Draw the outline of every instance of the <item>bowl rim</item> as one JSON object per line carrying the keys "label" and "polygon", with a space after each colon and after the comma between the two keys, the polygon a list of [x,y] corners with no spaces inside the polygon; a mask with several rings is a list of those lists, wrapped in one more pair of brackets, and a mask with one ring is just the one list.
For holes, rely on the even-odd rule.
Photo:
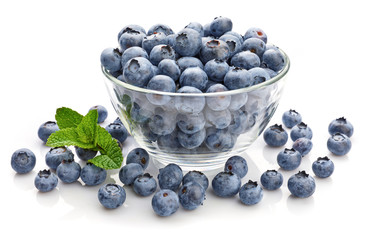
{"label": "bowl rim", "polygon": [[260,89],[273,84],[277,82],[281,79],[288,73],[290,66],[290,61],[288,56],[282,49],[278,48],[284,57],[285,61],[284,67],[280,70],[278,74],[272,78],[262,83],[247,87],[238,89],[221,92],[203,93],[187,93],[167,92],[152,90],[135,86],[121,81],[111,75],[109,71],[107,70],[101,65],[101,69],[105,77],[116,85],[123,87],[129,90],[138,92],[146,94],[156,94],[165,96],[196,97],[203,97],[210,96],[208,97],[223,96],[234,95],[242,93],[245,93]]}

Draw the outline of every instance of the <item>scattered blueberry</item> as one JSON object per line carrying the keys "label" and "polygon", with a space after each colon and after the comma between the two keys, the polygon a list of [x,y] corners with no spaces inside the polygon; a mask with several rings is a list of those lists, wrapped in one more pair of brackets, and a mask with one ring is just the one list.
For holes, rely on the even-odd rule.
{"label": "scattered blueberry", "polygon": [[232,172],[238,175],[238,177],[242,178],[247,174],[248,170],[248,166],[246,161],[243,157],[239,156],[231,156],[226,162],[224,167],[224,171],[228,172]]}
{"label": "scattered blueberry", "polygon": [[304,171],[299,171],[299,173],[293,175],[289,178],[288,183],[288,188],[292,195],[296,197],[302,198],[306,198],[312,195],[315,191],[316,186],[314,178],[312,177]]}
{"label": "scattered blueberry", "polygon": [[148,196],[152,194],[156,191],[157,186],[157,182],[156,181],[150,174],[146,173],[145,174],[138,176],[135,180],[132,185],[134,192],[141,196]]}
{"label": "scattered blueberry", "polygon": [[58,183],[58,179],[56,175],[49,170],[41,170],[36,176],[34,182],[35,187],[40,191],[43,192],[48,192],[52,190],[56,187]]}
{"label": "scattered blueberry", "polygon": [[260,180],[263,187],[268,190],[274,190],[278,189],[282,186],[283,182],[283,175],[279,172],[275,170],[268,170],[262,174]]}
{"label": "scattered blueberry", "polygon": [[174,164],[169,164],[163,168],[159,169],[158,179],[159,185],[161,189],[169,189],[174,191],[177,190],[181,183],[183,178],[183,174],[182,170],[178,165]]}
{"label": "scattered blueberry", "polygon": [[138,163],[129,163],[122,167],[119,172],[119,178],[122,183],[129,186],[130,185],[132,185],[136,178],[144,173],[144,170],[142,166]]}
{"label": "scattered blueberry", "polygon": [[352,146],[351,139],[350,141],[349,137],[339,132],[334,134],[328,139],[327,144],[328,150],[334,154],[340,156],[347,154],[350,150]]}
{"label": "scattered blueberry", "polygon": [[246,205],[253,205],[258,203],[262,200],[263,196],[263,191],[261,187],[257,184],[257,182],[249,180],[249,181],[242,186],[239,191],[239,195],[240,201]]}
{"label": "scattered blueberry", "polygon": [[75,146],[75,152],[79,159],[83,160],[84,161],[90,160],[90,159],[94,158],[97,154],[98,151],[93,150],[89,149],[85,149],[78,147]]}
{"label": "scattered blueberry", "polygon": [[17,150],[12,154],[11,161],[11,165],[14,171],[15,171],[20,174],[28,173],[28,172],[32,171],[35,166],[36,162],[36,158],[34,153],[30,150],[26,148],[22,148]]}
{"label": "scattered blueberry", "polygon": [[208,190],[207,189],[209,185],[209,181],[205,174],[199,171],[197,171],[193,170],[195,171],[190,171],[186,174],[184,176],[182,180],[182,184],[184,185],[189,182],[195,182],[201,185],[204,189],[204,190]]}
{"label": "scattered blueberry", "polygon": [[58,147],[54,148],[51,148],[47,153],[45,157],[45,159],[47,166],[53,170],[56,170],[58,166],[64,160],[74,160],[74,155],[70,149],[66,147]]}
{"label": "scattered blueberry", "polygon": [[330,124],[329,123],[328,130],[331,135],[333,135],[338,132],[343,134],[350,138],[353,134],[354,130],[353,125],[343,117],[333,120]]}
{"label": "scattered blueberry", "polygon": [[167,189],[162,189],[154,195],[152,199],[152,207],[155,213],[160,216],[169,216],[173,214],[178,210],[179,206],[179,200],[178,196],[174,191]]}
{"label": "scattered blueberry", "polygon": [[147,151],[145,149],[141,148],[135,148],[129,152],[126,158],[126,164],[132,163],[136,163],[140,164],[143,168],[144,169],[146,169],[149,163],[149,155]]}
{"label": "scattered blueberry", "polygon": [[275,124],[267,128],[263,134],[265,142],[270,146],[275,147],[279,147],[285,145],[288,139],[288,135],[286,131],[282,128],[282,125]]}
{"label": "scattered blueberry", "polygon": [[313,133],[310,127],[306,124],[303,122],[302,122],[292,127],[290,134],[291,139],[294,141],[298,139],[299,138],[306,137],[304,138],[312,139],[313,135]]}
{"label": "scattered blueberry", "polygon": [[97,122],[100,123],[104,122],[106,119],[108,115],[108,111],[107,110],[104,106],[98,105],[92,107],[88,110],[97,110],[98,114],[98,118]]}
{"label": "scattered blueberry", "polygon": [[241,186],[241,181],[239,177],[239,176],[234,173],[230,172],[221,172],[216,175],[212,181],[212,187],[215,194],[220,197],[230,197],[234,196],[238,193]]}
{"label": "scattered blueberry", "polygon": [[314,161],[312,165],[312,169],[315,175],[321,178],[326,178],[332,175],[332,174],[334,170],[334,164],[327,156],[325,157],[320,157],[315,161]]}
{"label": "scattered blueberry", "polygon": [[126,129],[122,124],[111,123],[104,128],[110,133],[112,137],[116,139],[120,142],[122,143],[123,142],[127,139],[128,133]]}
{"label": "scattered blueberry", "polygon": [[61,181],[67,183],[71,183],[77,181],[80,176],[81,172],[81,168],[79,164],[73,160],[63,160],[56,170],[57,175]]}
{"label": "scattered blueberry", "polygon": [[47,121],[40,126],[38,130],[38,135],[41,140],[45,143],[46,143],[50,135],[55,132],[59,130],[59,128],[56,122],[54,121]]}
{"label": "scattered blueberry", "polygon": [[300,153],[294,149],[293,148],[289,149],[285,148],[286,149],[278,153],[277,158],[278,165],[283,169],[289,171],[289,170],[293,170],[300,166],[302,157]]}
{"label": "scattered blueberry", "polygon": [[302,137],[303,138],[299,138],[293,143],[292,148],[297,151],[302,155],[302,157],[308,154],[311,150],[313,146],[313,145],[312,141],[308,138]]}
{"label": "scattered blueberry", "polygon": [[290,110],[283,113],[282,117],[282,121],[283,123],[287,128],[291,128],[300,123],[301,123],[302,119],[301,115],[296,111],[291,109]]}
{"label": "scattered blueberry", "polygon": [[181,187],[178,193],[179,201],[183,208],[187,210],[193,210],[195,209],[202,204],[205,198],[205,189],[199,183],[195,182],[191,181],[193,182],[188,182]]}
{"label": "scattered blueberry", "polygon": [[81,172],[80,176],[82,181],[88,186],[93,186],[98,185],[104,182],[106,178],[107,174],[107,171],[104,169],[100,168],[96,166],[91,163],[87,163],[81,170]]}
{"label": "scattered blueberry", "polygon": [[126,198],[126,193],[124,188],[116,184],[109,183],[102,186],[98,191],[98,198],[100,202],[105,208],[112,209],[118,208],[120,206],[125,202]]}

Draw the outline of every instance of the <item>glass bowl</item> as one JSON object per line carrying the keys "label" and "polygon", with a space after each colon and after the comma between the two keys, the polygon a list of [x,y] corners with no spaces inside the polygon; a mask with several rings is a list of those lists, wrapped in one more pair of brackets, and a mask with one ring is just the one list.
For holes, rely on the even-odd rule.
{"label": "glass bowl", "polygon": [[[284,68],[274,77],[262,83],[245,88],[221,92],[192,94],[163,92],[145,89],[122,82],[113,76],[102,66],[102,71],[105,77],[105,83],[113,106],[119,117],[129,132],[140,146],[148,151],[157,165],[166,165],[170,163],[178,164],[183,170],[210,170],[222,167],[229,157],[242,153],[253,143],[266,127],[277,108],[285,82],[285,78],[290,66],[289,58],[281,49],[285,62]],[[214,111],[209,107],[223,102],[229,98],[231,104],[223,111]]]}

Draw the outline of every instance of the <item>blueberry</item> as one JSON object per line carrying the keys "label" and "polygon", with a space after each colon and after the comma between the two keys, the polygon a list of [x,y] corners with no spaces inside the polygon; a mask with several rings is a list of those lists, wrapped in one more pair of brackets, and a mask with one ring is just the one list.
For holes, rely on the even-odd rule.
{"label": "blueberry", "polygon": [[246,104],[248,99],[248,94],[246,93],[236,93],[238,94],[231,95],[231,102],[229,108],[229,110],[234,111],[238,110]]}
{"label": "blueberry", "polygon": [[143,38],[147,36],[142,32],[135,30],[130,30],[125,32],[124,32],[119,39],[119,44],[122,50],[125,50],[129,48],[134,46],[138,46],[141,47],[142,45]]}
{"label": "blueberry", "polygon": [[288,188],[292,195],[296,197],[302,198],[306,198],[312,195],[315,191],[316,186],[314,178],[312,177],[304,171],[299,171],[298,173],[291,176],[288,181]]}
{"label": "blueberry", "polygon": [[168,41],[166,36],[164,33],[160,32],[158,33],[152,33],[152,34],[145,37],[142,42],[142,47],[148,54],[149,55],[154,47],[161,44],[167,44]]}
{"label": "blueberry", "polygon": [[230,54],[229,57],[231,57],[235,55],[236,53],[240,52],[242,47],[241,48],[242,43],[239,39],[239,38],[233,35],[227,34],[223,34],[219,39],[225,42],[229,47]]}
{"label": "blueberry", "polygon": [[223,82],[224,78],[226,74],[229,70],[229,66],[226,61],[222,60],[214,59],[212,59],[205,64],[204,69],[210,80],[220,83]]}
{"label": "blueberry", "polygon": [[300,153],[294,149],[293,148],[289,149],[285,148],[286,149],[278,153],[277,158],[278,165],[283,169],[286,170],[293,170],[300,166],[302,157]]}
{"label": "blueberry", "polygon": [[284,66],[285,62],[284,57],[280,51],[275,49],[269,49],[264,52],[262,56],[262,65],[275,71],[276,72],[280,71]]}
{"label": "blueberry", "polygon": [[130,48],[129,48],[125,50],[122,54],[121,61],[121,65],[124,66],[125,66],[128,61],[133,58],[138,57],[142,57],[148,59],[149,59],[148,53],[142,48],[137,46],[135,46]]}
{"label": "blueberry", "polygon": [[135,57],[137,58],[133,58],[126,63],[123,68],[123,72],[124,78],[126,82],[135,86],[142,87],[146,86],[149,80],[154,76],[154,72],[152,68],[153,65],[151,63],[148,59],[141,57]]}
{"label": "blueberry", "polygon": [[312,139],[313,135],[313,133],[310,127],[306,124],[303,122],[302,122],[292,127],[290,134],[291,139],[294,141],[298,139],[299,138],[306,137],[304,138]]}
{"label": "blueberry", "polygon": [[104,169],[96,166],[91,163],[87,163],[81,170],[81,172],[80,176],[82,181],[88,186],[92,186],[99,185],[105,181],[107,175],[107,171]]}
{"label": "blueberry", "polygon": [[235,143],[235,141],[230,133],[227,129],[218,129],[214,127],[210,127],[206,129],[206,136],[205,143],[208,148],[212,151],[215,152],[221,152],[228,151],[232,149]]}
{"label": "blueberry", "polygon": [[203,30],[204,36],[202,37],[206,37],[211,36],[210,29],[210,25],[211,23],[210,22],[208,23],[203,26]]}
{"label": "blueberry", "polygon": [[[169,45],[174,49],[175,49],[176,40],[177,34],[169,34],[171,35],[167,35],[166,38],[166,44]],[[177,59],[178,55],[176,52],[176,57]]]}
{"label": "blueberry", "polygon": [[202,42],[200,34],[195,30],[188,28],[186,28],[177,33],[176,40],[174,48],[177,53],[184,57],[192,57],[198,54],[202,45]]}
{"label": "blueberry", "polygon": [[267,36],[265,32],[261,29],[256,27],[252,27],[248,29],[245,34],[244,37],[245,40],[251,38],[256,38],[260,39],[266,43],[267,43]]}
{"label": "blueberry", "polygon": [[204,37],[204,29],[202,25],[200,23],[196,22],[191,22],[186,26],[185,27],[185,28],[189,28],[194,30],[198,32],[200,35],[200,37]]}
{"label": "blueberry", "polygon": [[259,57],[255,54],[249,51],[243,51],[234,55],[231,59],[231,65],[237,67],[243,68],[247,70],[257,67],[259,67],[261,62]]}
{"label": "blueberry", "polygon": [[279,147],[285,145],[288,139],[288,135],[286,131],[282,128],[282,125],[280,125],[276,124],[271,126],[266,129],[263,135],[265,141],[269,146],[274,147]]}
{"label": "blueberry", "polygon": [[81,168],[79,164],[73,160],[63,160],[59,166],[57,168],[56,172],[61,181],[67,183],[71,183],[77,181],[80,176],[81,170]]}
{"label": "blueberry", "polygon": [[144,102],[141,101],[137,99],[137,100],[134,101],[132,107],[130,111],[131,119],[135,121],[135,122],[142,123],[148,122],[153,115],[153,113],[150,109],[145,106],[144,107]]}
{"label": "blueberry", "polygon": [[327,144],[328,150],[334,154],[340,156],[347,154],[350,150],[352,145],[351,140],[345,135],[341,133],[335,133],[328,139]]}
{"label": "blueberry", "polygon": [[223,60],[227,60],[230,56],[230,51],[229,47],[226,42],[218,39],[214,39],[209,41],[202,45],[200,52],[200,60],[205,64],[209,61],[213,59]]}
{"label": "blueberry", "polygon": [[55,132],[59,130],[59,128],[56,122],[54,121],[47,121],[40,126],[38,130],[38,135],[41,140],[45,143],[46,143],[50,135]]}
{"label": "blueberry", "polygon": [[129,186],[130,185],[132,185],[136,178],[144,173],[144,170],[142,166],[138,163],[129,163],[122,167],[119,172],[119,178],[122,183]]}
{"label": "blueberry", "polygon": [[336,119],[331,122],[328,127],[328,130],[331,135],[335,135],[334,134],[339,132],[345,135],[350,138],[353,134],[354,130],[353,125],[343,117]]}
{"label": "blueberry", "polygon": [[179,201],[183,208],[187,210],[193,210],[195,209],[202,204],[205,198],[205,190],[199,183],[193,182],[187,182],[187,183],[183,185],[180,189],[178,193]]}
{"label": "blueberry", "polygon": [[203,113],[199,113],[197,114],[178,114],[176,120],[177,120],[177,124],[180,130],[185,133],[188,134],[193,134],[203,129],[206,123],[205,118]]}
{"label": "blueberry", "polygon": [[124,188],[116,184],[109,183],[102,186],[98,191],[98,197],[99,201],[105,208],[112,209],[119,208],[117,207],[122,206],[126,199],[126,193]]}
{"label": "blueberry", "polygon": [[204,189],[204,190],[208,190],[207,189],[209,185],[209,181],[205,174],[199,171],[197,171],[193,170],[195,171],[190,171],[186,174],[185,174],[183,178],[182,183],[184,185],[189,182],[195,182],[201,185]]}
{"label": "blueberry", "polygon": [[162,44],[160,45],[156,45],[151,51],[149,57],[152,64],[157,66],[163,59],[168,59],[175,60],[176,58],[174,49],[170,46],[168,45]]}
{"label": "blueberry", "polygon": [[315,161],[314,161],[312,165],[312,169],[315,175],[321,178],[326,178],[332,175],[332,174],[334,170],[334,164],[327,156],[325,157],[320,157]]}
{"label": "blueberry", "polygon": [[313,144],[311,140],[307,138],[301,137],[303,138],[299,138],[293,143],[292,148],[299,152],[302,156],[302,157],[308,154],[311,150],[313,146]]}
{"label": "blueberry", "polygon": [[[149,81],[147,85],[147,89],[165,92],[175,92],[176,90],[176,86],[174,81],[171,77],[164,75],[156,75]],[[146,95],[146,96],[149,101],[150,102],[155,105],[164,105],[168,103],[171,99],[171,96],[156,94],[152,94],[150,93]]]}
{"label": "blueberry", "polygon": [[232,197],[236,195],[238,193],[241,186],[241,181],[239,177],[239,176],[234,173],[230,172],[220,172],[213,178],[212,183],[212,187],[215,194],[220,197]]}
{"label": "blueberry", "polygon": [[79,159],[84,160],[82,161],[86,161],[95,157],[96,156],[98,151],[93,150],[89,149],[85,149],[78,147],[75,146],[75,152]]}
{"label": "blueberry", "polygon": [[14,170],[15,171],[20,174],[22,174],[30,172],[35,166],[36,162],[36,158],[34,153],[30,150],[26,148],[22,148],[17,150],[12,154],[11,161],[11,165]]}
{"label": "blueberry", "polygon": [[[213,97],[208,96],[206,97],[206,101],[207,105],[211,110],[216,111],[222,111],[226,109],[230,106],[231,100],[231,95],[221,95],[217,96],[211,96]],[[228,91],[228,90],[224,85],[220,84],[214,84],[207,89],[206,93],[216,93]]]}
{"label": "blueberry", "polygon": [[208,77],[204,70],[198,67],[191,67],[186,69],[181,73],[179,81],[181,87],[188,86],[194,87],[202,91],[206,88],[206,85],[208,81]]}
{"label": "blueberry", "polygon": [[112,137],[116,139],[120,142],[122,143],[123,142],[127,139],[128,133],[126,129],[122,124],[111,123],[104,128],[110,133]]}
{"label": "blueberry", "polygon": [[160,216],[169,216],[173,214],[178,210],[179,206],[179,200],[178,196],[175,192],[168,189],[163,189],[158,192],[152,197],[152,207],[155,213]]}
{"label": "blueberry", "polygon": [[176,62],[176,61],[169,59],[163,59],[158,65],[158,74],[162,75],[166,75],[170,77],[175,81],[176,81],[179,79],[181,72],[180,68],[179,67]]}
{"label": "blueberry", "polygon": [[147,35],[150,35],[156,33],[164,33],[165,35],[169,35],[174,33],[173,31],[168,25],[164,24],[156,24],[152,26],[148,29]]}
{"label": "blueberry", "polygon": [[222,36],[225,33],[232,30],[233,26],[233,24],[230,18],[219,16],[221,17],[218,17],[214,18],[210,25],[210,32],[213,36],[218,37]]}
{"label": "blueberry", "polygon": [[224,167],[224,171],[228,172],[232,172],[238,175],[238,177],[242,178],[247,174],[248,170],[248,166],[246,161],[243,157],[237,156],[231,156],[226,162]]}
{"label": "blueberry", "polygon": [[258,67],[255,67],[249,70],[248,70],[250,82],[250,86],[251,86],[262,83],[270,79],[270,76],[267,71],[262,68]]}
{"label": "blueberry", "polygon": [[231,113],[228,109],[221,111],[214,111],[209,108],[206,108],[205,111],[205,116],[207,123],[209,123],[218,129],[223,129],[227,128],[230,124],[232,119]]}
{"label": "blueberry", "polygon": [[149,143],[156,142],[158,140],[159,136],[159,135],[152,132],[149,127],[148,122],[146,122],[139,124],[139,126],[140,130],[145,138],[144,140]]}
{"label": "blueberry", "polygon": [[55,148],[51,148],[47,153],[45,157],[45,159],[47,166],[53,170],[56,170],[58,166],[62,161],[63,160],[74,160],[74,155],[70,149],[66,147],[57,147]]}
{"label": "blueberry", "polygon": [[260,39],[256,38],[249,38],[244,41],[242,45],[241,51],[249,51],[255,54],[260,58],[258,59],[262,59],[264,53],[266,48],[266,46],[265,42]]}
{"label": "blueberry", "polygon": [[183,177],[183,173],[181,168],[177,165],[172,163],[173,164],[169,164],[163,168],[159,169],[158,179],[159,185],[161,189],[169,189],[174,191],[177,190],[182,181]]}
{"label": "blueberry", "polygon": [[141,196],[148,196],[155,192],[157,187],[157,183],[156,181],[150,174],[146,173],[145,174],[138,176],[133,183],[132,187],[136,194],[140,195]]}
{"label": "blueberry", "polygon": [[273,70],[269,68],[263,67],[261,68],[263,69],[269,74],[270,78],[272,78],[276,76],[277,76],[277,72],[276,72]]}
{"label": "blueberry", "polygon": [[302,118],[300,114],[296,111],[291,109],[290,110],[283,113],[282,117],[282,121],[284,125],[288,128],[291,128],[298,124],[302,122]]}
{"label": "blueberry", "polygon": [[175,129],[172,133],[165,135],[159,136],[157,140],[157,144],[159,148],[160,149],[166,151],[175,153],[178,152],[181,147],[182,147],[179,142],[177,136],[178,131],[176,130]]}
{"label": "blueberry", "polygon": [[[232,112],[232,119],[230,124],[228,128],[231,133],[234,134],[238,135],[243,133],[245,132],[254,125],[254,118],[250,119],[250,117],[247,112],[240,109],[239,110],[233,111]],[[254,116],[253,114],[252,117]]]}
{"label": "blueberry", "polygon": [[202,62],[198,58],[194,57],[182,57],[177,60],[177,64],[182,72],[186,69],[192,67],[198,67],[202,69],[204,69],[204,66]]}
{"label": "blueberry", "polygon": [[281,173],[275,170],[268,170],[262,174],[260,179],[261,183],[265,189],[270,190],[274,190],[278,189],[282,186],[283,182],[283,177]]}
{"label": "blueberry", "polygon": [[35,187],[40,191],[43,192],[48,192],[52,190],[56,187],[58,183],[58,179],[56,175],[49,170],[41,170],[36,176],[34,182]]}
{"label": "blueberry", "polygon": [[204,141],[206,134],[206,132],[204,128],[192,134],[187,134],[181,131],[179,131],[177,137],[180,144],[182,146],[187,149],[194,149],[201,145]]}
{"label": "blueberry", "polygon": [[135,30],[136,31],[142,32],[142,33],[146,34],[145,29],[142,27],[138,25],[132,24],[128,25],[127,25],[123,28],[121,30],[118,34],[118,40],[119,40],[123,33]]}
{"label": "blueberry", "polygon": [[159,107],[154,110],[155,111],[148,124],[149,127],[152,132],[158,135],[165,135],[169,134],[173,132],[176,126],[176,122],[174,113],[168,112],[163,110],[163,109]]}
{"label": "blueberry", "polygon": [[240,201],[246,205],[253,205],[258,203],[262,200],[263,196],[263,191],[261,187],[257,184],[257,182],[249,180],[248,182],[241,187],[239,191],[239,195]]}
{"label": "blueberry", "polygon": [[200,94],[203,92],[198,89],[194,87],[188,86],[184,86],[177,91],[177,93],[185,93],[186,96],[176,96],[175,99],[175,106],[178,111],[178,112],[188,114],[197,114],[201,112],[204,109],[205,105],[205,100],[204,96],[188,96],[189,93],[194,94]]}
{"label": "blueberry", "polygon": [[100,123],[104,122],[106,119],[108,115],[108,111],[107,110],[104,106],[100,105],[96,105],[92,107],[88,110],[97,110],[98,114],[98,118],[97,122]]}
{"label": "blueberry", "polygon": [[235,67],[235,68],[229,70],[225,76],[224,79],[224,84],[229,90],[233,90],[243,88],[250,86],[250,82],[249,75],[248,71],[244,69],[239,67]]}
{"label": "blueberry", "polygon": [[122,68],[121,61],[121,53],[119,49],[117,48],[107,48],[102,51],[100,58],[101,63],[104,68],[111,72],[115,72],[120,70]]}
{"label": "blueberry", "polygon": [[146,169],[149,163],[150,158],[148,153],[145,149],[141,148],[135,148],[129,152],[126,158],[126,164],[132,163],[136,163],[140,164],[143,168],[144,169]]}

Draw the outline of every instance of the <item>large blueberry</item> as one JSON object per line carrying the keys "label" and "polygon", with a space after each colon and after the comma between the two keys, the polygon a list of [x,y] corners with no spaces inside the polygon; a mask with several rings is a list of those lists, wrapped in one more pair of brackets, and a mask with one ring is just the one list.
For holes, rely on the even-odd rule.
{"label": "large blueberry", "polygon": [[201,61],[205,64],[209,61],[213,59],[223,60],[227,60],[230,56],[230,51],[229,47],[226,42],[223,41],[218,39],[214,39],[214,40],[209,41],[202,45],[200,52],[200,57]]}
{"label": "large blueberry", "polygon": [[208,81],[208,77],[206,73],[201,68],[197,67],[192,67],[185,69],[180,76],[179,82],[181,86],[181,87],[188,86],[194,87],[202,91],[206,88],[206,85]]}
{"label": "large blueberry", "polygon": [[51,148],[47,153],[45,157],[45,160],[48,167],[54,170],[56,170],[58,166],[64,160],[74,160],[74,155],[70,149],[66,147],[58,147],[54,148]]}
{"label": "large blueberry", "polygon": [[215,194],[220,197],[230,197],[234,196],[238,193],[241,186],[241,181],[239,177],[239,176],[234,173],[230,172],[220,172],[213,178],[212,183],[212,187]]}
{"label": "large blueberry", "polygon": [[124,188],[116,184],[109,183],[109,184],[104,185],[99,189],[98,194],[98,198],[101,204],[105,207],[110,209],[114,209],[119,207],[120,206],[125,202],[126,198],[126,193]]}
{"label": "large blueberry", "polygon": [[58,179],[56,175],[52,172],[49,170],[41,170],[43,171],[39,171],[34,180],[34,184],[37,189],[42,192],[48,192],[52,190],[56,187],[58,183]]}
{"label": "large blueberry", "polygon": [[14,170],[18,173],[22,174],[30,172],[35,166],[36,162],[36,158],[34,153],[30,150],[26,148],[22,148],[17,150],[12,154],[11,161],[11,165]]}
{"label": "large blueberry", "polygon": [[346,118],[342,117],[334,120],[329,124],[328,129],[329,133],[332,135],[339,132],[340,133],[344,134],[348,137],[351,137],[353,134],[354,130],[353,126]]}
{"label": "large blueberry", "polygon": [[56,122],[54,121],[48,121],[40,125],[40,126],[38,130],[38,135],[41,140],[45,143],[46,143],[50,135],[55,132],[59,130],[59,128]]}
{"label": "large blueberry", "polygon": [[179,200],[178,196],[174,191],[167,189],[163,189],[158,192],[152,197],[152,207],[155,213],[160,216],[169,216],[173,214],[178,210],[179,206]]}
{"label": "large blueberry", "polygon": [[259,67],[261,62],[259,57],[255,54],[249,51],[243,51],[234,55],[231,59],[231,65],[237,67],[243,68],[248,70],[252,68]]}
{"label": "large blueberry", "polygon": [[290,191],[293,196],[301,198],[306,198],[312,195],[315,191],[316,186],[314,178],[312,177],[304,171],[300,171],[300,172],[296,174],[291,176],[288,181],[288,188]]}
{"label": "large blueberry", "polygon": [[217,59],[212,59],[205,64],[204,69],[210,80],[220,83],[223,82],[224,78],[226,74],[229,70],[230,68],[226,61]]}
{"label": "large blueberry", "polygon": [[226,17],[219,16],[219,17],[214,18],[210,25],[210,32],[213,36],[218,37],[222,36],[225,33],[232,30],[233,26],[232,20]]}
{"label": "large blueberry", "polygon": [[234,68],[228,71],[224,78],[224,84],[229,90],[233,90],[243,88],[250,86],[250,81],[248,71],[245,69],[237,67]]}
{"label": "large blueberry", "polygon": [[327,146],[329,151],[336,155],[341,156],[347,154],[350,150],[352,146],[351,140],[345,135],[341,133],[336,133],[330,137],[329,138],[327,142]]}
{"label": "large blueberry", "polygon": [[104,68],[111,72],[115,72],[120,70],[122,68],[121,61],[121,53],[119,49],[117,48],[107,48],[102,51],[100,58],[101,63]]}
{"label": "large blueberry", "polygon": [[183,174],[182,170],[178,165],[174,164],[169,164],[163,168],[159,169],[158,179],[159,185],[161,189],[169,189],[174,191],[177,190],[181,183],[183,178]]}
{"label": "large blueberry", "polygon": [[180,189],[178,193],[179,201],[183,208],[187,210],[193,210],[195,209],[202,204],[205,198],[205,190],[199,183],[195,182],[187,182],[187,183],[183,185]]}
{"label": "large blueberry", "polygon": [[182,30],[181,30],[176,37],[175,47],[175,51],[182,56],[190,56],[190,57],[194,56],[198,54],[202,45],[202,41],[199,32],[190,28],[186,28]]}

